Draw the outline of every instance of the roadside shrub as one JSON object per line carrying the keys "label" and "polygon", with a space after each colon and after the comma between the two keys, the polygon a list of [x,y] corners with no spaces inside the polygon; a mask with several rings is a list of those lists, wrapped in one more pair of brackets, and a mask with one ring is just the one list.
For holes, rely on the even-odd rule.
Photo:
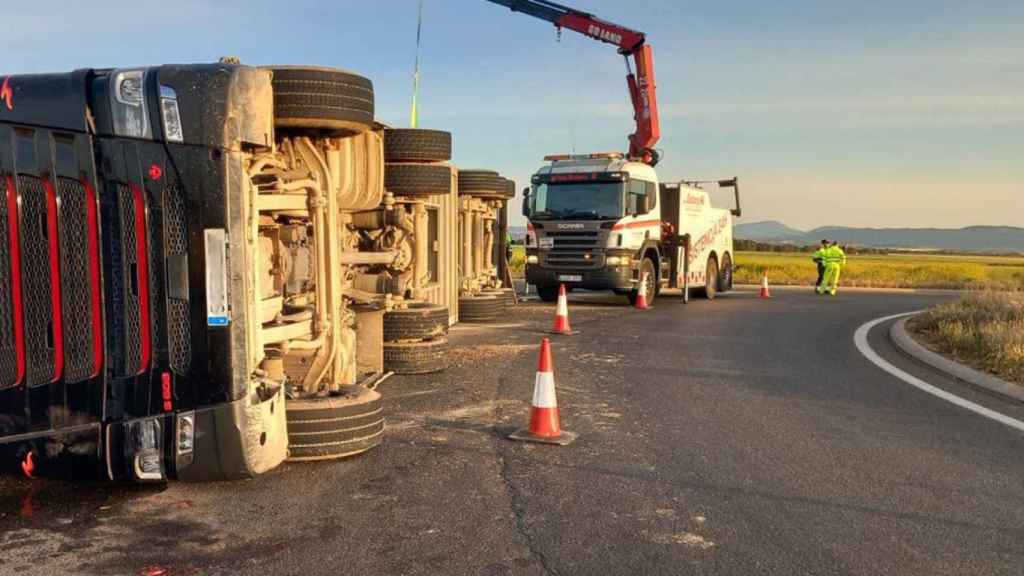
{"label": "roadside shrub", "polygon": [[918,317],[911,328],[924,335],[928,342],[938,349],[974,366],[996,374],[1009,380],[1024,383],[1024,293],[1009,293],[982,292],[968,295],[958,302],[939,306]]}

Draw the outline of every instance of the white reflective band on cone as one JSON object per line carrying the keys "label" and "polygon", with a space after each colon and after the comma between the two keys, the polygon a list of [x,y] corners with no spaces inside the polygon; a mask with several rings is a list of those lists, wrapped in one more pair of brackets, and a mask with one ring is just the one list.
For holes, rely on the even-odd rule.
{"label": "white reflective band on cone", "polygon": [[560,296],[557,305],[556,315],[561,316],[568,316],[567,305],[567,301],[565,296]]}
{"label": "white reflective band on cone", "polygon": [[557,403],[553,373],[549,372],[538,372],[536,376],[534,394],[532,403],[533,407],[542,408],[557,408]]}

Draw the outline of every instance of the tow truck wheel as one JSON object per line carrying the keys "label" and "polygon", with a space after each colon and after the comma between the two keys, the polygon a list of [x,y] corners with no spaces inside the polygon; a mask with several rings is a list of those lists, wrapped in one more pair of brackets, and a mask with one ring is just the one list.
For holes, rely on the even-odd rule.
{"label": "tow truck wheel", "polygon": [[[650,258],[644,258],[641,264],[640,273],[640,279],[646,278],[645,293],[648,306],[652,305],[658,293],[658,281],[655,264]],[[632,290],[628,295],[631,305],[635,305],[639,295],[638,290]]]}
{"label": "tow truck wheel", "polygon": [[719,290],[724,293],[733,289],[733,266],[730,254],[724,254],[722,265],[720,272],[719,279]]}
{"label": "tow truck wheel", "polygon": [[559,293],[558,286],[551,286],[537,285],[537,291],[538,295],[543,302],[553,302],[557,301]]}
{"label": "tow truck wheel", "polygon": [[367,78],[351,72],[330,68],[287,66],[267,67],[273,73],[272,84],[274,96],[274,123],[279,128],[285,128],[332,131],[349,134],[360,134],[370,129],[374,121],[374,91],[372,82]]}
{"label": "tow truck wheel", "polygon": [[384,133],[384,154],[386,162],[444,162],[451,160],[452,150],[452,136],[450,132],[424,129],[387,129]]}
{"label": "tow truck wheel", "polygon": [[716,296],[719,282],[719,275],[717,262],[713,259],[709,259],[707,265],[705,278],[704,297],[708,300],[714,300]]}
{"label": "tow truck wheel", "polygon": [[348,386],[341,389],[340,394],[332,396],[287,400],[285,405],[289,442],[289,453],[288,460],[293,462],[335,459],[362,453],[380,444],[383,434],[385,421],[380,393],[361,386]]}

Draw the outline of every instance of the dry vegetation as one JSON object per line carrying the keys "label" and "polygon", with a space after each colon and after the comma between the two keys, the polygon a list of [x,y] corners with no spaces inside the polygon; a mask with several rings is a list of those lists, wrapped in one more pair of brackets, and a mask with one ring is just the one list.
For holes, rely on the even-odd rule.
{"label": "dry vegetation", "polygon": [[[841,286],[892,288],[915,288],[989,290],[1024,290],[1024,258],[988,256],[961,256],[917,254],[865,255],[852,254],[848,256],[848,264],[842,269]],[[771,284],[790,285],[812,285],[816,279],[816,269],[810,255],[803,253],[736,252],[735,283],[755,284],[760,282],[763,273],[767,270]]]}
{"label": "dry vegetation", "polygon": [[916,318],[909,326],[931,347],[977,368],[988,371],[1008,380],[1024,384],[1024,293],[1005,293],[983,292],[966,296],[959,302],[939,306]]}

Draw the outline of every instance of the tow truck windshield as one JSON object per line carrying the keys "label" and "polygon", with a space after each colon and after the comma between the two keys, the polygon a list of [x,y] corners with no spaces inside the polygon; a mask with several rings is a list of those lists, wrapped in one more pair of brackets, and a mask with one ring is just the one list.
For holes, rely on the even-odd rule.
{"label": "tow truck windshield", "polygon": [[530,198],[530,220],[616,220],[623,217],[623,198],[626,185],[622,182],[587,182],[585,183],[541,183],[534,186]]}

